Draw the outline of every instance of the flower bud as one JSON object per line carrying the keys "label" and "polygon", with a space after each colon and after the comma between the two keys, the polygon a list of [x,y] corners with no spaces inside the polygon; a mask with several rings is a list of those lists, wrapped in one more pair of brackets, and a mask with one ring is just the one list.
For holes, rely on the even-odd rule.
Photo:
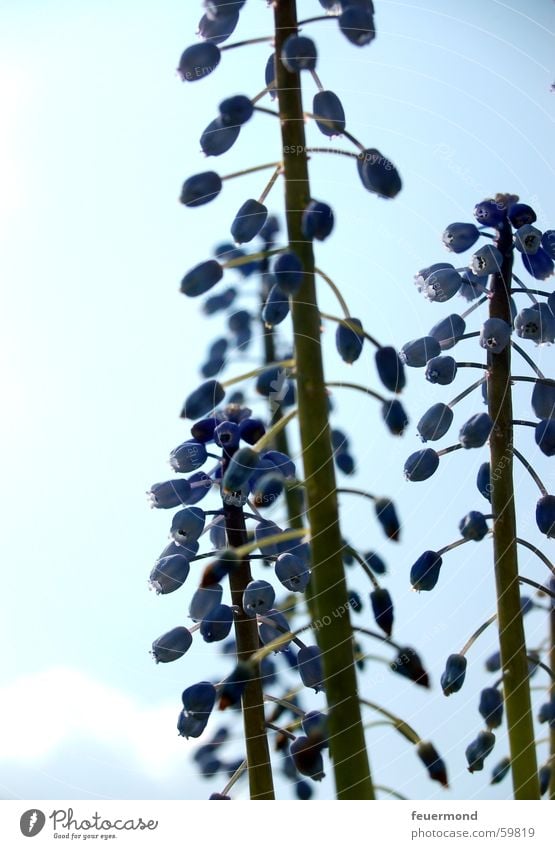
{"label": "flower bud", "polygon": [[394,618],[394,612],[392,600],[390,594],[386,588],[376,588],[370,594],[370,599],[375,620],[377,625],[385,632],[387,636],[391,636]]}
{"label": "flower bud", "polygon": [[233,610],[227,605],[221,604],[212,609],[202,621],[200,627],[200,632],[205,642],[209,643],[223,640],[229,635],[233,622]]}
{"label": "flower bud", "polygon": [[410,367],[425,367],[426,363],[432,358],[438,356],[441,352],[440,344],[433,336],[428,336],[413,340],[405,344],[402,348],[399,355],[402,362]]}
{"label": "flower bud", "polygon": [[417,684],[426,688],[430,686],[428,676],[417,653],[410,647],[404,647],[399,649],[398,653],[394,661],[390,665],[391,670],[407,678]]}
{"label": "flower bud", "polygon": [[480,541],[486,536],[489,530],[484,514],[478,511],[471,511],[459,522],[459,530],[463,538],[467,540]]}
{"label": "flower bud", "polygon": [[186,579],[189,573],[190,567],[188,559],[182,555],[176,554],[170,556],[164,557],[157,561],[150,575],[149,581],[152,588],[159,594],[168,594],[176,590],[182,586]]}
{"label": "flower bud", "polygon": [[549,538],[555,538],[555,496],[551,495],[544,495],[538,501],[536,507],[536,522],[539,530]]}
{"label": "flower bud", "polygon": [[183,81],[195,81],[203,78],[212,72],[216,68],[220,61],[221,56],[219,48],[214,44],[210,42],[205,42],[192,45],[183,52],[180,58],[179,65],[177,70]]}
{"label": "flower bud", "polygon": [[446,434],[449,429],[453,420],[453,412],[451,408],[441,402],[439,402],[428,409],[421,418],[417,425],[417,430],[423,442],[428,441],[436,441]]}
{"label": "flower bud", "polygon": [[442,565],[442,558],[437,552],[428,550],[423,553],[412,566],[410,573],[410,581],[413,589],[417,591],[431,591],[437,583]]}
{"label": "flower bud", "polygon": [[377,519],[381,525],[387,538],[396,541],[400,541],[400,532],[401,528],[395,507],[392,501],[386,498],[376,498],[374,504]]}
{"label": "flower bud", "polygon": [[186,507],[174,515],[170,531],[171,536],[178,544],[185,543],[190,540],[197,540],[200,536],[204,528],[205,520],[205,513],[201,508],[195,507]]}
{"label": "flower bud", "polygon": [[503,716],[503,698],[497,687],[488,687],[481,691],[479,706],[479,711],[486,723],[489,730],[499,727],[501,725]]}
{"label": "flower bud", "polygon": [[266,220],[268,213],[267,207],[255,199],[249,199],[242,204],[238,211],[231,226],[231,234],[234,240],[237,244],[241,244],[249,242],[256,237],[263,226]]}
{"label": "flower bud", "polygon": [[444,385],[448,385],[453,382],[457,373],[457,364],[453,357],[449,356],[439,356],[429,360],[426,367],[425,376],[428,381],[434,384]]}
{"label": "flower bud", "polygon": [[490,784],[493,785],[500,783],[503,780],[510,770],[511,763],[509,757],[505,757],[494,767],[492,771]]}
{"label": "flower bud", "polygon": [[249,582],[243,593],[242,600],[242,605],[245,612],[248,616],[253,617],[259,614],[266,614],[271,610],[275,599],[275,592],[271,584],[263,580],[254,580]]}
{"label": "flower bud", "polygon": [[480,333],[479,341],[481,347],[494,353],[497,354],[504,350],[510,342],[511,330],[511,326],[503,320],[498,318],[489,318],[483,323]]}
{"label": "flower bud", "polygon": [[500,271],[503,257],[498,248],[490,244],[486,244],[475,252],[471,258],[469,265],[472,272],[479,276],[483,276],[493,274]]}
{"label": "flower bud", "polygon": [[190,177],[184,182],[179,200],[184,205],[190,207],[196,207],[210,202],[218,196],[222,188],[222,181],[219,175],[213,171],[206,171]]}
{"label": "flower bud", "polygon": [[433,449],[427,448],[412,453],[405,462],[404,467],[404,473],[406,480],[413,481],[422,481],[426,480],[434,474],[439,465],[439,456]]}
{"label": "flower bud", "polygon": [[482,447],[486,442],[489,437],[494,423],[488,413],[480,413],[473,416],[464,423],[461,428],[459,434],[459,441],[465,449]]}
{"label": "flower bud", "polygon": [[461,654],[452,654],[448,656],[445,669],[440,680],[444,696],[448,696],[459,691],[462,687],[465,679],[467,664],[467,660],[465,656]]}
{"label": "flower bud", "polygon": [[199,387],[187,397],[181,412],[181,417],[195,420],[201,418],[212,410],[222,402],[225,396],[225,391],[219,382],[215,380],[208,380]]}
{"label": "flower bud", "polygon": [[313,688],[316,693],[323,689],[323,679],[324,675],[322,665],[320,649],[316,646],[303,646],[300,650],[297,656],[297,665],[301,679],[305,687],[309,688]]}
{"label": "flower bud", "polygon": [[432,743],[425,741],[420,741],[417,745],[417,753],[420,759],[426,768],[431,779],[439,782],[445,788],[449,787],[448,782],[446,767],[442,758],[440,757]]}
{"label": "flower bud", "polygon": [[189,630],[182,626],[178,626],[163,635],[153,642],[152,647],[152,655],[157,663],[162,663],[171,662],[183,656],[188,650],[192,643],[192,636]]}
{"label": "flower bud", "polygon": [[323,762],[321,751],[321,747],[311,742],[310,738],[302,736],[298,736],[291,745],[290,752],[296,769],[303,775],[310,777],[316,781],[320,781],[324,777]]}
{"label": "flower bud", "polygon": [[375,362],[379,377],[382,383],[389,391],[397,393],[401,392],[405,385],[405,377],[403,363],[395,349],[390,346],[385,346],[377,349],[375,356]]}
{"label": "flower bud", "polygon": [[444,232],[442,238],[443,242],[447,249],[455,253],[461,253],[473,246],[478,239],[480,235],[478,228],[472,223],[462,223],[458,222],[449,225]]}
{"label": "flower bud", "polygon": [[489,731],[481,731],[473,742],[469,744],[465,752],[466,757],[468,764],[468,772],[482,771],[485,758],[490,754],[494,747],[495,743],[495,735]]}

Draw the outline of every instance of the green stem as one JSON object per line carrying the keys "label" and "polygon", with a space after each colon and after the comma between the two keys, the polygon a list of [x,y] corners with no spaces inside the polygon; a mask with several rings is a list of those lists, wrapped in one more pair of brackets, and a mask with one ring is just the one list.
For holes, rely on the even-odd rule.
{"label": "green stem", "polygon": [[[251,800],[274,800],[273,780],[265,719],[264,700],[259,666],[257,673],[246,686],[242,699],[242,709],[245,737],[250,793]],[[242,606],[243,591],[252,579],[248,554],[242,558],[239,565],[231,571],[229,577],[232,603],[239,611],[235,617],[235,631],[238,660],[247,659],[258,649],[259,637],[256,619],[246,615]],[[245,519],[242,508],[229,504],[224,504],[224,514],[228,544],[236,549],[247,542]],[[224,465],[230,460],[226,457]]]}
{"label": "green stem", "polygon": [[[500,649],[504,676],[503,683],[515,799],[539,799],[539,789],[524,629],[520,603],[513,476],[513,422],[511,380],[511,347],[507,346],[500,354],[489,353],[488,396],[489,413],[494,423],[490,438],[491,468],[497,470],[491,493],[495,577],[496,583]],[[512,268],[512,236],[510,223],[506,219],[499,232],[498,247],[504,257],[500,272],[492,276],[489,316],[511,323],[509,296]]]}
{"label": "green stem", "polygon": [[[322,654],[329,718],[330,748],[338,799],[374,799],[358,696],[347,591],[342,560],[342,542],[339,524],[337,498],[320,340],[320,315],[317,303],[314,279],[314,258],[312,244],[303,237],[301,225],[302,212],[311,198],[306,154],[298,156],[288,151],[306,150],[301,91],[299,74],[289,72],[281,62],[276,62],[277,88],[281,121],[282,148],[284,152],[285,202],[289,242],[301,259],[305,273],[298,297],[292,298],[292,314],[298,372],[297,391],[309,522],[311,526],[312,575],[311,580],[315,617],[330,624],[318,630],[318,641]],[[274,0],[276,55],[280,55],[285,38],[297,32],[296,0]],[[333,616],[339,607],[345,611],[344,616]]]}

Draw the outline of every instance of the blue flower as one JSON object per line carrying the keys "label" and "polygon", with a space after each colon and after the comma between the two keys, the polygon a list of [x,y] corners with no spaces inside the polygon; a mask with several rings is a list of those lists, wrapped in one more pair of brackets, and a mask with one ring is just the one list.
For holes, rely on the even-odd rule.
{"label": "blue flower", "polygon": [[389,391],[397,393],[401,391],[405,385],[405,377],[403,364],[396,350],[390,346],[384,346],[377,349],[375,356],[375,362],[379,377],[382,383]]}
{"label": "blue flower", "polygon": [[207,454],[205,445],[195,440],[188,440],[171,451],[169,459],[169,463],[175,472],[186,473],[194,471],[204,464],[207,458]]}
{"label": "blue flower", "polygon": [[199,387],[187,397],[183,406],[181,413],[181,418],[199,419],[219,405],[225,396],[225,391],[219,382],[215,380],[208,380]]}
{"label": "blue flower", "polygon": [[258,235],[266,220],[268,213],[267,207],[255,199],[251,198],[244,202],[236,214],[231,226],[231,234],[237,244],[240,244],[249,242]]}
{"label": "blue flower", "polygon": [[334,216],[331,207],[326,203],[314,200],[311,200],[303,212],[301,222],[303,237],[309,240],[316,239],[320,241],[324,240],[331,234],[334,224]]}
{"label": "blue flower", "polygon": [[423,448],[419,451],[414,451],[405,461],[404,471],[406,480],[411,481],[425,481],[433,475],[439,465],[439,458],[436,451],[431,448]]}
{"label": "blue flower", "polygon": [[551,456],[555,455],[555,421],[550,419],[539,421],[535,428],[535,439],[536,443],[540,448],[543,453],[547,456]]}
{"label": "blue flower", "polygon": [[321,753],[321,747],[315,744],[308,737],[300,736],[293,741],[290,747],[290,751],[295,767],[301,774],[309,777],[316,781],[320,781],[324,778],[323,761]]}
{"label": "blue flower", "polygon": [[310,571],[306,562],[294,554],[288,553],[282,553],[277,559],[275,565],[275,575],[283,586],[291,592],[304,592],[310,580]]}
{"label": "blue flower", "polygon": [[179,511],[174,515],[171,526],[170,533],[173,539],[179,544],[186,543],[191,540],[197,540],[200,536],[204,528],[205,520],[205,513],[200,507],[191,506]]}
{"label": "blue flower", "polygon": [[535,254],[540,247],[542,240],[542,232],[530,224],[526,224],[518,229],[515,233],[515,246],[520,252],[528,254]]}
{"label": "blue flower", "polygon": [[340,100],[334,92],[327,90],[323,90],[316,93],[313,99],[313,106],[312,110],[313,114],[326,121],[322,121],[316,120],[316,124],[321,132],[328,137],[332,137],[342,134],[345,129],[345,114]]}
{"label": "blue flower", "polygon": [[533,224],[537,218],[535,211],[527,204],[515,202],[509,206],[508,212],[508,216],[511,223],[515,228],[521,228],[524,226]]}
{"label": "blue flower", "polygon": [[438,402],[428,409],[422,416],[417,425],[417,429],[422,441],[436,441],[446,434],[449,429],[453,420],[453,411],[448,405]]}
{"label": "blue flower", "polygon": [[477,227],[472,223],[461,223],[457,222],[449,225],[444,232],[442,239],[445,246],[451,251],[455,253],[460,253],[465,251],[472,247],[479,237],[480,233]]}
{"label": "blue flower", "polygon": [[183,656],[188,650],[192,643],[192,636],[189,630],[182,626],[178,626],[163,635],[153,642],[152,647],[152,655],[157,663],[162,663],[171,662]]}
{"label": "blue flower", "polygon": [[411,567],[410,576],[410,581],[413,589],[417,591],[431,591],[436,585],[439,578],[442,561],[441,555],[434,551],[428,550],[423,553]]}
{"label": "blue flower", "polygon": [[271,610],[275,599],[275,592],[271,584],[263,580],[254,580],[250,581],[243,593],[242,602],[243,609],[248,616],[253,617],[257,614],[266,614]]}
{"label": "blue flower", "polygon": [[235,12],[227,13],[221,14],[213,20],[206,14],[202,16],[198,26],[198,33],[204,40],[215,44],[219,44],[225,41],[232,34],[236,27],[239,19],[239,13]]}
{"label": "blue flower", "polygon": [[382,404],[382,416],[390,432],[394,435],[402,435],[404,432],[409,422],[407,415],[401,403],[397,400],[393,399]]}
{"label": "blue flower", "polygon": [[357,46],[364,46],[370,43],[374,39],[376,34],[374,21],[371,9],[373,10],[373,6],[365,7],[347,3],[348,4],[341,3],[342,11],[338,19],[341,32],[345,35],[349,42]]}
{"label": "blue flower", "polygon": [[377,498],[374,502],[376,516],[388,538],[394,541],[399,541],[401,527],[394,504],[388,498]]}
{"label": "blue flower", "polygon": [[420,759],[426,768],[431,779],[439,782],[445,788],[449,787],[448,782],[446,766],[442,758],[440,757],[432,743],[427,741],[420,741],[417,745],[417,753]]}
{"label": "blue flower", "polygon": [[390,663],[391,670],[419,685],[429,689],[430,684],[428,675],[416,651],[410,647],[400,647],[395,660]]}
{"label": "blue flower", "polygon": [[466,324],[464,320],[460,315],[455,313],[448,316],[436,323],[429,332],[429,336],[435,338],[439,343],[442,351],[447,350],[455,346],[464,334],[466,329]]}
{"label": "blue flower", "polygon": [[377,625],[385,632],[387,636],[391,636],[394,618],[394,612],[393,603],[390,594],[386,588],[377,588],[370,593],[370,599],[375,620]]}
{"label": "blue flower", "polygon": [[484,412],[476,414],[466,421],[462,426],[459,433],[459,441],[465,449],[476,448],[483,446],[489,437],[493,426],[493,422],[489,414]]}
{"label": "blue flower", "polygon": [[553,275],[554,271],[554,264],[553,260],[550,256],[541,246],[534,254],[522,254],[522,260],[525,268],[535,279],[544,280]]}
{"label": "blue flower", "polygon": [[357,157],[357,170],[364,188],[384,199],[391,199],[399,193],[402,187],[401,179],[397,170],[391,161],[374,148],[363,150]]}
{"label": "blue flower", "polygon": [[160,509],[170,509],[178,506],[187,504],[191,493],[191,487],[190,482],[186,479],[177,479],[153,484],[148,493],[151,506]]}
{"label": "blue flower", "polygon": [[478,541],[482,540],[487,534],[489,530],[484,514],[478,511],[471,511],[459,522],[459,528],[461,535],[464,539]]}
{"label": "blue flower", "polygon": [[223,593],[222,586],[218,583],[207,587],[199,587],[194,593],[189,606],[189,616],[196,622],[201,621],[215,608],[220,605]]}
{"label": "blue flower", "polygon": [[180,202],[189,207],[196,207],[210,202],[218,196],[222,188],[222,181],[219,175],[213,171],[207,171],[189,177],[184,183],[182,189],[180,197]]}
{"label": "blue flower", "polygon": [[220,263],[216,259],[211,259],[198,264],[185,275],[181,281],[180,292],[190,297],[196,297],[203,294],[215,286],[223,278],[223,269]]}
{"label": "blue flower", "polygon": [[530,308],[524,308],[517,315],[514,321],[514,325],[517,336],[521,338],[533,340],[538,344],[553,343],[555,340],[555,318],[547,303],[540,303]]}
{"label": "blue flower", "polygon": [[281,56],[281,60],[286,69],[291,73],[299,72],[303,70],[315,70],[317,59],[317,51],[315,43],[310,38],[294,34],[287,37],[282,46]]}
{"label": "blue flower", "polygon": [[460,654],[450,654],[447,659],[445,669],[442,675],[440,681],[444,696],[448,696],[459,691],[462,687],[465,679],[467,664],[467,660],[465,656]]}
{"label": "blue flower", "polygon": [[465,753],[468,764],[468,771],[472,773],[483,770],[484,760],[490,754],[494,747],[495,743],[495,735],[489,731],[481,731],[473,742],[469,744]]}
{"label": "blue flower", "polygon": [[482,690],[480,697],[479,707],[479,711],[486,723],[487,727],[491,730],[500,726],[503,718],[503,698],[497,687],[489,687]]}
{"label": "blue flower", "polygon": [[177,70],[183,81],[196,81],[203,78],[212,72],[218,65],[220,61],[221,55],[219,48],[214,44],[210,42],[205,42],[190,46],[182,53]]}
{"label": "blue flower", "polygon": [[483,276],[493,274],[500,271],[503,259],[501,252],[494,245],[486,244],[473,254],[469,263],[469,267],[473,273],[479,276]]}
{"label": "blue flower", "polygon": [[457,373],[457,364],[453,357],[449,356],[439,356],[429,360],[426,367],[425,376],[428,381],[434,384],[447,385],[453,382]]}
{"label": "blue flower", "polygon": [[555,418],[555,381],[548,379],[538,379],[535,383],[531,399],[531,403],[535,414],[539,419],[546,420]]}
{"label": "blue flower", "polygon": [[539,530],[549,538],[555,538],[555,496],[551,495],[544,495],[538,501],[536,507],[536,522]]}
{"label": "blue flower", "polygon": [[400,352],[400,358],[403,363],[410,367],[424,367],[429,360],[439,355],[441,351],[439,342],[433,336],[426,336],[407,342],[402,348]]}
{"label": "blue flower", "polygon": [[506,221],[507,213],[505,206],[492,199],[486,199],[474,207],[474,216],[481,225],[496,227]]}
{"label": "blue flower", "polygon": [[443,303],[451,299],[459,290],[463,281],[460,275],[453,267],[449,268],[441,268],[434,271],[420,284],[419,282],[421,278],[417,278],[417,286],[427,300],[439,303]]}
{"label": "blue flower", "polygon": [[205,642],[212,642],[224,640],[229,634],[233,623],[233,611],[228,605],[220,604],[212,609],[201,621],[200,632]]}
{"label": "blue flower", "polygon": [[484,323],[481,328],[479,341],[482,348],[497,354],[504,350],[510,342],[511,330],[511,326],[504,320],[497,318],[489,318]]}
{"label": "blue flower", "polygon": [[297,656],[297,664],[299,673],[304,686],[314,689],[316,693],[323,689],[323,679],[324,675],[322,665],[320,649],[315,645],[311,646],[303,646],[300,650]]}
{"label": "blue flower", "polygon": [[190,568],[189,561],[184,555],[176,554],[164,557],[157,561],[150,575],[149,581],[153,589],[159,594],[168,594],[176,590],[183,585],[189,573]]}
{"label": "blue flower", "polygon": [[219,110],[222,121],[225,125],[241,125],[247,122],[253,116],[254,107],[250,98],[244,95],[236,95],[225,99],[219,105]]}
{"label": "blue flower", "polygon": [[363,348],[364,341],[364,337],[362,333],[362,324],[360,320],[356,318],[350,317],[344,321],[349,325],[341,323],[337,325],[336,334],[336,347],[340,355],[344,362],[351,364],[359,358]]}
{"label": "blue flower", "polygon": [[510,770],[511,763],[509,757],[505,757],[494,767],[492,771],[490,784],[493,785],[500,783],[503,780]]}

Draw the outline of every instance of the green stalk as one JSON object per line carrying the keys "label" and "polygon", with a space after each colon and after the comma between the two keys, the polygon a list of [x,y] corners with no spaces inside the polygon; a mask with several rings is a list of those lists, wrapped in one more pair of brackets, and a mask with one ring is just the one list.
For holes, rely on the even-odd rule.
{"label": "green stalk", "polygon": [[[257,674],[246,686],[242,700],[242,709],[245,737],[250,793],[251,800],[274,800],[273,780],[265,720],[264,699],[260,674]],[[244,555],[239,566],[231,571],[229,576],[232,602],[239,610],[234,622],[237,648],[237,660],[248,659],[259,647],[259,638],[256,619],[248,617],[244,612],[242,605],[243,591],[252,579],[248,555]],[[228,544],[236,549],[247,542],[247,534],[242,507],[227,504],[223,505]]]}
{"label": "green stalk", "polygon": [[[514,799],[539,799],[539,789],[524,630],[520,605],[513,475],[513,421],[511,383],[511,349],[509,344],[500,354],[488,354],[489,375],[488,380],[488,397],[489,413],[494,423],[490,440],[494,560],[501,659],[504,672],[503,685],[509,739]],[[501,226],[497,245],[503,256],[501,271],[493,276],[489,315],[511,323],[509,299],[512,269],[512,234],[509,222],[505,218],[505,223]]]}
{"label": "green stalk", "polygon": [[[348,598],[342,559],[342,542],[338,517],[338,508],[320,340],[320,315],[316,298],[312,244],[303,238],[301,226],[302,211],[311,199],[306,152],[302,101],[299,75],[287,71],[280,61],[276,61],[276,68],[283,151],[286,214],[289,242],[302,261],[305,273],[298,297],[292,299],[292,313],[298,371],[297,390],[309,522],[311,527],[312,571],[311,587],[314,615],[318,623],[317,636],[322,655],[330,731],[330,753],[333,764],[338,799],[374,799],[358,696]],[[283,43],[288,36],[297,32],[296,0],[274,0],[276,56],[280,55]]]}

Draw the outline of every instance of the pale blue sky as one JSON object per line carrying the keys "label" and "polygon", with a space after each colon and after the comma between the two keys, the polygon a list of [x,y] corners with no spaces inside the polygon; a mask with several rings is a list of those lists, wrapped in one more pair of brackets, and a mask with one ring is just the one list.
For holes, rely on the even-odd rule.
{"label": "pale blue sky", "polygon": [[[230,221],[243,200],[261,192],[263,176],[228,183],[217,202],[195,211],[176,203],[183,179],[210,166],[225,173],[280,156],[276,119],[257,115],[225,158],[206,164],[197,141],[225,95],[259,92],[269,48],[263,44],[224,54],[220,68],[202,83],[184,85],[174,73],[181,51],[194,41],[200,2],[0,0],[0,225],[1,451],[4,579],[0,623],[5,654],[0,696],[12,705],[0,756],[0,795],[10,797],[205,798],[212,788],[196,779],[174,725],[183,686],[207,675],[225,674],[227,665],[197,639],[186,659],[156,668],[147,652],[153,639],[185,618],[190,586],[164,599],[148,592],[146,581],[152,564],[166,543],[170,515],[148,510],[144,493],[151,483],[170,477],[167,454],[189,434],[177,415],[210,339],[220,333],[220,319],[199,320],[198,306],[177,293],[180,277],[228,235]],[[495,191],[514,191],[537,208],[540,228],[555,227],[553,149],[553,2],[376,2],[377,40],[364,50],[346,44],[331,21],[306,27],[319,46],[319,77],[343,100],[350,132],[393,159],[403,176],[404,190],[394,202],[382,202],[361,189],[353,163],[344,157],[318,156],[310,163],[314,196],[332,203],[337,219],[335,235],[317,249],[318,262],[341,286],[352,311],[382,340],[400,346],[464,304],[427,305],[411,283],[415,271],[431,262],[449,259],[439,239],[446,223],[470,219],[473,204]],[[401,546],[384,543],[366,503],[345,500],[344,532],[360,549],[377,548],[391,568],[387,583],[396,601],[396,638],[421,650],[436,687],[425,694],[378,668],[365,674],[362,690],[411,721],[423,737],[432,738],[448,762],[454,787],[447,795],[430,783],[405,741],[379,728],[369,734],[376,779],[416,798],[506,798],[510,784],[488,789],[489,769],[470,777],[465,769],[464,748],[481,726],[476,707],[483,682],[482,661],[494,648],[493,632],[473,648],[465,689],[447,701],[438,689],[443,662],[494,609],[491,543],[463,547],[447,557],[440,584],[431,595],[410,593],[408,570],[418,553],[456,539],[458,520],[469,510],[487,507],[473,483],[487,449],[445,457],[436,476],[426,483],[409,485],[401,477],[404,458],[419,447],[414,423],[435,400],[448,400],[473,379],[467,369],[447,391],[427,384],[421,371],[412,370],[404,402],[412,422],[402,440],[387,437],[372,402],[338,391],[334,424],[349,428],[360,471],[355,483],[394,497],[405,525]],[[331,326],[324,344],[329,378],[376,382],[371,355],[349,369],[336,361]],[[272,32],[271,14],[262,0],[249,0],[236,34],[240,39]],[[517,468],[520,514],[526,533],[538,542],[530,506],[538,494]],[[528,431],[519,435],[524,452],[536,459],[548,488],[555,489],[551,461],[541,460]],[[452,440],[466,417],[483,409],[478,396],[457,407]],[[531,646],[545,638],[544,615],[533,612],[527,622]],[[549,375],[555,373],[553,351],[528,345]],[[529,416],[529,388],[517,387],[521,418]],[[542,565],[524,556],[526,575],[543,580]],[[459,359],[477,359],[475,342],[456,349]],[[489,767],[508,751],[502,730]],[[299,3],[304,17],[319,12],[316,0]],[[321,290],[322,308],[337,311],[331,295]],[[279,213],[282,195],[276,186],[269,205]],[[315,90],[310,78],[305,84],[307,107]],[[367,592],[363,577],[349,578],[352,585]],[[323,138],[309,126],[309,139],[320,145]]]}

